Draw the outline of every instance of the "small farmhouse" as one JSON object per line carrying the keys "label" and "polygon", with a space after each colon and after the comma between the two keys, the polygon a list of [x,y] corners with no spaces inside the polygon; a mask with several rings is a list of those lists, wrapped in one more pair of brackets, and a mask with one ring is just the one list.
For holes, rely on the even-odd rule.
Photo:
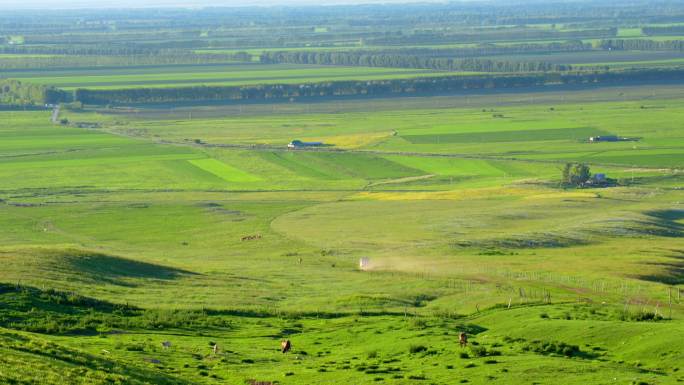
{"label": "small farmhouse", "polygon": [[288,144],[288,148],[293,149],[303,148],[316,147],[320,147],[324,145],[324,143],[320,142],[304,142],[300,140],[293,140]]}
{"label": "small farmhouse", "polygon": [[597,173],[593,175],[593,180],[597,183],[605,183],[606,181],[606,174],[604,173]]}
{"label": "small farmhouse", "polygon": [[590,143],[591,142],[615,142],[621,140],[617,137],[619,136],[611,135],[607,135],[609,136],[593,136],[589,138]]}
{"label": "small farmhouse", "polygon": [[584,182],[582,186],[593,187],[604,187],[609,186],[614,184],[614,181],[608,178],[605,173],[596,173],[591,176],[591,178]]}

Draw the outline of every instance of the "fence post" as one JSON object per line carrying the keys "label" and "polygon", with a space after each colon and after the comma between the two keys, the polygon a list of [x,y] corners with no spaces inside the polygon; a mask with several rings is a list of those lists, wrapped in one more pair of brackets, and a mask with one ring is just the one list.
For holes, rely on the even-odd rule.
{"label": "fence post", "polygon": [[671,321],[672,317],[672,286],[668,287],[668,293],[669,311],[669,318]]}

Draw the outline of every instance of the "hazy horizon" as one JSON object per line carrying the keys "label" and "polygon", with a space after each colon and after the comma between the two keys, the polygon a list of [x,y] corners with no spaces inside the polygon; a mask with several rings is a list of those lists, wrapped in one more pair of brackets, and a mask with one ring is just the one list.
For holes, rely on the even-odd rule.
{"label": "hazy horizon", "polygon": [[58,2],[45,0],[0,0],[0,9],[70,9],[77,8],[81,9],[124,8],[142,8],[165,7],[193,8],[204,7],[237,7],[260,6],[279,6],[334,5],[398,3],[444,3],[448,1],[440,0],[323,0],[319,1],[313,0],[253,0],[248,2],[239,0],[146,0],[139,1],[131,0],[63,0]]}

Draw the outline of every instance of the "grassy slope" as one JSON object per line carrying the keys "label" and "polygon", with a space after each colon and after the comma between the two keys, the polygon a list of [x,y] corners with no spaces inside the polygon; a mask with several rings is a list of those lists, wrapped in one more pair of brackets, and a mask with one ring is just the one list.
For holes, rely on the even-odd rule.
{"label": "grassy slope", "polygon": [[[9,305],[0,312],[0,320],[14,310],[23,311],[24,323],[15,323],[17,328],[34,328],[52,318],[83,320],[79,312],[88,309],[89,323],[103,333],[91,335],[34,336],[23,332],[10,332],[0,328],[0,347],[3,351],[2,362],[16,368],[31,364],[45,383],[78,382],[77,375],[86,376],[88,383],[106,383],[120,381],[127,383],[202,383],[241,382],[251,379],[289,384],[353,382],[407,384],[425,381],[444,385],[456,381],[475,383],[551,383],[558,371],[564,372],[564,384],[628,382],[676,383],[682,350],[668,336],[683,333],[680,324],[620,321],[617,308],[598,305],[578,304],[539,305],[530,307],[515,305],[509,310],[495,309],[467,318],[403,315],[349,316],[326,318],[292,314],[279,317],[267,314],[240,315],[227,313],[157,312],[144,309],[111,313],[111,305],[82,298],[70,300],[58,293],[48,293],[32,290],[18,292],[6,287],[0,301]],[[287,337],[294,342],[293,352],[284,355],[277,350],[280,337]],[[460,330],[470,333],[470,348],[460,348],[456,342]],[[10,383],[17,376],[0,369],[0,378]],[[127,323],[129,332],[107,333],[113,327],[118,330]],[[171,341],[171,349],[162,349],[161,341]],[[212,344],[219,344],[218,354],[212,354]],[[655,350],[663,353],[657,357],[647,354]],[[25,313],[25,306],[33,306],[33,312]],[[569,346],[565,354],[556,346]]]}

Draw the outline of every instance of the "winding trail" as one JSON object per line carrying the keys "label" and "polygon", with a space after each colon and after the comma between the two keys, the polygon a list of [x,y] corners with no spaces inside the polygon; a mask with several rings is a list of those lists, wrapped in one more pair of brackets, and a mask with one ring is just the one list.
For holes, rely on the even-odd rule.
{"label": "winding trail", "polygon": [[58,103],[53,109],[51,117],[51,123],[54,124],[58,124],[60,111],[60,106]]}

